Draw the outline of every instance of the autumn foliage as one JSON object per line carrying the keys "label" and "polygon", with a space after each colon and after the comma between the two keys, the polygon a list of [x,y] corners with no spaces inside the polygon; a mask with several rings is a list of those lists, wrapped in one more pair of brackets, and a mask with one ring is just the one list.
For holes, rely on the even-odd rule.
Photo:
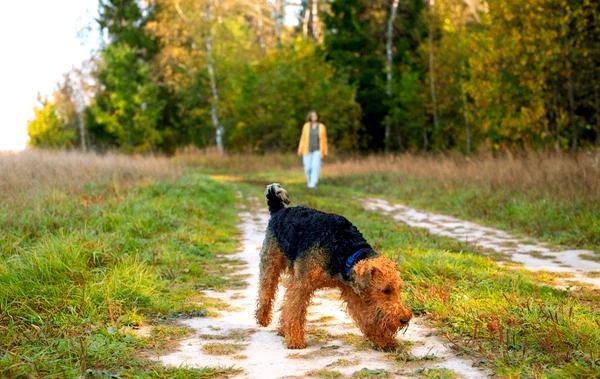
{"label": "autumn foliage", "polygon": [[297,26],[282,23],[287,10],[283,1],[214,0],[155,0],[147,2],[101,0],[97,25],[107,38],[93,65],[87,107],[77,107],[86,128],[67,122],[56,109],[56,99],[45,100],[30,125],[31,145],[68,148],[86,142],[96,150],[117,149],[127,152],[158,151],[172,153],[183,146],[207,147],[215,144],[215,130],[224,130],[223,139],[226,150],[247,152],[290,151],[295,147],[306,112],[317,108],[330,133],[331,144],[339,151],[436,151],[457,150],[462,152],[533,149],[572,150],[599,144],[600,138],[600,84],[599,5],[596,1],[538,0],[527,1],[509,0],[412,0],[397,2],[389,0],[302,1]]}

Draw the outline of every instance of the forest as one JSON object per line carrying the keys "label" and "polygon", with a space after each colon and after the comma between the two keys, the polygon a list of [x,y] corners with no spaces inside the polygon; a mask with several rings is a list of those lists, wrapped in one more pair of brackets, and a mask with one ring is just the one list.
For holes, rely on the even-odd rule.
{"label": "forest", "polygon": [[[479,151],[522,150],[571,151],[600,145],[600,5],[597,1],[543,0],[372,0],[220,0],[99,0],[96,28],[100,30],[103,43],[90,59],[66,74],[52,95],[41,98],[28,127],[31,147],[171,154],[189,146],[239,152],[291,151],[295,149],[307,111],[316,110],[328,128],[330,142],[336,152],[458,151],[467,154]],[[292,8],[299,9],[296,23],[287,22]]]}

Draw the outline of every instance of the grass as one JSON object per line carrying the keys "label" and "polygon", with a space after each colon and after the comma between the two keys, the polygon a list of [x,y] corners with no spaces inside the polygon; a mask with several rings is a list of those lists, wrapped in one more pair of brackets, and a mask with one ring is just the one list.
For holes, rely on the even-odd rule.
{"label": "grass", "polygon": [[[181,167],[168,159],[159,157],[134,157],[116,154],[99,155],[94,153],[84,153],[76,151],[45,151],[36,149],[13,154],[0,153],[0,204],[19,208],[39,201],[39,196],[49,192],[61,192],[69,195],[85,193],[87,188],[90,184],[105,186],[109,191],[118,193],[125,190],[129,185],[138,184],[141,180],[177,178],[183,172]],[[84,198],[84,201],[98,201],[100,197],[106,196],[106,193],[97,193],[96,197]]]}
{"label": "grass", "polygon": [[202,350],[206,353],[210,355],[231,355],[236,354],[240,352],[245,349],[247,345],[234,343],[210,342],[212,343],[207,343],[202,346]]}
{"label": "grass", "polygon": [[327,365],[327,367],[348,367],[357,365],[361,362],[357,359],[345,359],[341,358]]}
{"label": "grass", "polygon": [[417,373],[419,377],[430,379],[454,379],[458,376],[451,370],[444,368],[429,368],[427,369],[418,369],[416,373]]}
{"label": "grass", "polygon": [[333,379],[342,378],[343,376],[340,372],[324,368],[322,369],[318,369],[312,370],[306,373],[306,376],[309,377],[324,379]]}
{"label": "grass", "polygon": [[[141,169],[122,190],[115,191],[113,181],[100,177],[98,182],[78,183],[72,187],[67,183],[28,192],[35,193],[35,202],[20,205],[14,212],[12,200],[2,199],[0,224],[0,377],[56,377],[99,376],[204,378],[228,375],[237,371],[230,369],[166,369],[140,357],[140,351],[168,348],[168,342],[155,344],[156,340],[137,336],[130,332],[131,327],[192,315],[202,315],[216,303],[199,295],[198,290],[207,288],[222,289],[229,287],[228,277],[236,263],[219,254],[233,252],[238,246],[234,192],[232,188],[193,174],[177,179],[169,175],[153,176]],[[153,331],[153,336],[166,339],[182,337],[184,330],[160,324]],[[60,172],[50,183],[68,174]]]}
{"label": "grass", "polygon": [[[173,162],[154,158],[129,160],[121,158],[40,153],[32,156],[0,156],[0,171],[12,177],[0,196],[0,377],[190,377],[205,378],[231,375],[238,371],[228,368],[202,369],[164,368],[141,357],[141,351],[159,351],[188,332],[164,322],[190,315],[202,315],[222,303],[199,296],[199,289],[222,289],[241,285],[242,278],[231,278],[239,263],[220,254],[235,251],[238,241],[235,191],[261,198],[265,183],[282,181],[296,203],[343,214],[353,221],[377,249],[397,261],[406,286],[405,297],[414,312],[430,319],[460,352],[468,353],[503,377],[599,377],[600,373],[600,291],[581,289],[569,292],[541,285],[540,280],[553,280],[551,275],[512,271],[498,267],[494,261],[471,250],[467,245],[397,224],[388,217],[364,211],[356,199],[377,196],[423,208],[440,211],[573,247],[599,247],[598,155],[462,158],[448,157],[444,159],[406,155],[401,157],[334,160],[325,166],[325,178],[317,191],[307,192],[299,169],[296,156],[284,155],[269,157],[269,170],[265,170],[265,157],[229,156],[214,161],[214,155],[182,154]],[[133,334],[130,329],[147,324],[160,325],[153,333],[167,341],[163,345]],[[369,347],[361,336],[346,335],[344,340],[360,349]],[[218,174],[219,183],[197,172]],[[427,372],[428,377],[444,377],[445,373]],[[180,168],[184,163],[195,166],[188,171]],[[312,338],[321,339],[318,329]],[[336,375],[328,370],[321,375]]]}
{"label": "grass", "polygon": [[192,330],[188,327],[177,325],[170,323],[163,323],[151,327],[150,334],[144,341],[147,347],[152,353],[156,355],[172,349],[178,344],[180,340],[192,334]]}
{"label": "grass", "polygon": [[203,340],[226,340],[245,341],[249,339],[256,331],[256,329],[246,329],[238,328],[229,330],[224,334],[200,334],[199,338]]}
{"label": "grass", "polygon": [[409,362],[422,361],[434,361],[439,358],[433,354],[428,354],[421,356],[416,356],[411,353],[412,343],[411,341],[401,341],[401,344],[392,351],[388,352],[387,355],[388,357],[398,363],[403,365]]}
{"label": "grass", "polygon": [[366,379],[389,378],[390,376],[389,372],[385,370],[381,369],[370,369],[364,368],[352,374],[352,379]]}
{"label": "grass", "polygon": [[380,197],[421,209],[433,211],[492,226],[521,235],[531,236],[554,245],[600,250],[600,200],[564,199],[546,194],[519,192],[507,187],[493,189],[474,183],[455,181],[440,183],[432,179],[418,178],[401,174],[359,174],[347,177],[332,177],[326,181],[333,185],[350,188],[373,197]]}

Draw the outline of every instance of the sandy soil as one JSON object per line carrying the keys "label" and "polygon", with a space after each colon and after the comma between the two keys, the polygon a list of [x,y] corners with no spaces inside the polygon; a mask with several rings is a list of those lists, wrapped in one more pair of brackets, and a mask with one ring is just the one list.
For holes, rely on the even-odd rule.
{"label": "sandy soil", "polygon": [[[244,260],[248,265],[238,274],[247,275],[247,286],[243,289],[220,292],[206,292],[207,295],[221,299],[231,306],[216,317],[193,318],[181,321],[195,331],[192,336],[182,341],[177,350],[158,358],[163,364],[173,366],[206,367],[222,366],[239,368],[243,370],[237,377],[251,378],[338,377],[350,377],[361,374],[365,377],[381,378],[414,377],[424,370],[445,368],[464,378],[486,378],[491,373],[483,368],[473,366],[475,361],[469,357],[459,356],[450,349],[442,338],[421,319],[414,319],[406,332],[398,337],[405,349],[398,353],[387,353],[373,350],[362,336],[347,315],[336,291],[326,290],[318,292],[314,297],[309,310],[307,326],[307,349],[289,350],[284,347],[282,338],[275,333],[275,322],[268,328],[258,328],[253,315],[257,292],[259,251],[268,219],[267,213],[242,213],[240,228],[243,232],[242,251],[230,257]],[[282,291],[280,287],[274,320],[278,320]]]}
{"label": "sandy soil", "polygon": [[596,255],[594,251],[584,250],[555,250],[539,242],[534,242],[530,239],[517,238],[503,231],[452,217],[418,210],[397,204],[393,204],[381,199],[365,199],[362,204],[366,209],[381,212],[391,216],[397,221],[412,227],[424,228],[432,234],[451,238],[465,242],[479,248],[487,249],[504,254],[509,260],[521,264],[524,269],[565,273],[572,277],[560,279],[560,286],[568,286],[582,283],[600,288],[600,278],[594,278],[586,276],[591,272],[600,272],[600,263],[580,258],[581,254]]}

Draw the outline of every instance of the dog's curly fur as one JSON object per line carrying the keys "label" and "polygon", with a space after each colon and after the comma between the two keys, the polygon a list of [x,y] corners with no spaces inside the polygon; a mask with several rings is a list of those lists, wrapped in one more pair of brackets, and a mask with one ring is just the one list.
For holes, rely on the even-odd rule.
{"label": "dog's curly fur", "polygon": [[400,297],[402,286],[395,263],[375,252],[355,226],[342,216],[325,213],[306,207],[285,207],[289,202],[288,192],[277,183],[272,183],[265,191],[266,201],[271,215],[260,256],[260,281],[256,318],[261,327],[271,323],[273,303],[280,277],[284,272],[291,276],[284,298],[279,329],[288,348],[305,348],[304,327],[308,305],[313,292],[319,288],[334,287],[341,289],[341,298],[346,302],[348,311],[366,337],[378,348],[388,348],[396,346],[395,334],[401,326],[407,325],[412,316],[411,312],[403,303]]}

